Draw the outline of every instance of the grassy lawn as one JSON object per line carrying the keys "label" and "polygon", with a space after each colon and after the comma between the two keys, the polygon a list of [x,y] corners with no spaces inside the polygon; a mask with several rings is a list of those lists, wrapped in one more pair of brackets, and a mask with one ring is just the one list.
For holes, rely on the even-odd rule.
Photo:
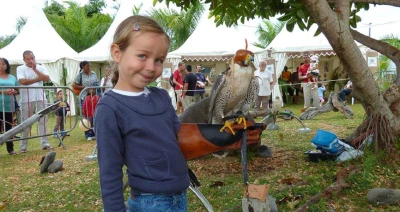
{"label": "grassy lawn", "polygon": [[[381,164],[373,153],[368,153],[362,158],[338,164],[332,161],[325,161],[317,163],[309,162],[304,152],[312,148],[311,140],[317,129],[324,129],[336,133],[341,139],[352,133],[362,121],[364,114],[362,106],[357,104],[350,107],[355,111],[354,119],[346,119],[340,112],[331,112],[319,115],[313,120],[305,121],[306,126],[310,128],[312,132],[304,134],[297,132],[301,126],[296,120],[286,121],[279,118],[278,123],[281,128],[277,131],[264,131],[262,143],[267,145],[273,150],[273,156],[269,158],[261,158],[250,152],[248,165],[249,181],[256,184],[270,184],[270,194],[277,200],[279,211],[293,211],[289,203],[299,199],[296,208],[302,205],[309,199],[323,190],[335,181],[337,171],[352,164],[361,165],[362,169],[349,178],[350,187],[338,194],[321,200],[310,207],[308,211],[327,211],[331,209],[335,211],[400,211],[400,206],[375,206],[367,203],[367,194],[370,189],[377,187],[400,188],[400,164]],[[8,204],[4,211],[102,211],[102,203],[100,195],[98,169],[97,162],[85,162],[84,157],[90,155],[95,145],[94,141],[87,141],[81,131],[76,127],[64,141],[67,149],[57,148],[58,142],[57,138],[49,137],[50,142],[57,152],[56,160],[62,160],[64,164],[64,170],[54,174],[40,174],[38,166],[41,158],[47,152],[40,150],[39,139],[33,139],[29,141],[28,153],[11,156],[7,154],[4,144],[0,150],[0,202]],[[235,207],[235,211],[241,211],[241,207],[237,207],[241,203],[243,192],[243,181],[241,165],[239,156],[232,156],[221,159],[210,156],[187,162],[203,185],[199,188],[212,205],[215,211],[226,211]],[[201,205],[199,200],[189,190],[189,211],[206,211]],[[291,109],[296,115],[300,115],[300,105],[291,105],[283,109]],[[289,180],[294,181],[304,181],[303,185],[291,186],[284,183]],[[15,151],[19,150],[18,140],[15,144]]]}

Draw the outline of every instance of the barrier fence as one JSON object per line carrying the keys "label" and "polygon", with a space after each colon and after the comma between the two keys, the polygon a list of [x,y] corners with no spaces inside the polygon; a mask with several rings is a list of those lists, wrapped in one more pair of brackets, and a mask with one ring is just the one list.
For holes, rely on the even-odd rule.
{"label": "barrier fence", "polygon": [[[54,111],[46,111],[48,114],[41,115],[39,119],[30,125],[19,126],[24,129],[18,135],[14,135],[6,141],[12,142],[20,140],[39,138],[50,136],[59,138],[60,144],[64,147],[62,141],[66,135],[74,129],[78,124],[82,131],[89,131],[90,135],[85,132],[86,137],[91,137],[95,140],[95,136],[93,131],[95,110],[97,103],[103,95],[105,90],[109,87],[99,86],[86,87],[77,96],[70,87],[64,86],[41,86],[37,87],[17,86],[2,86],[0,89],[0,117],[0,133],[4,133],[10,125],[14,128],[38,112],[52,105],[59,101],[65,102],[69,107],[69,111],[61,109],[66,107],[64,106],[59,107]],[[170,91],[170,95],[174,104],[175,97],[174,93]],[[164,81],[158,81],[159,88],[162,83],[168,83]],[[57,95],[58,91],[62,91],[61,95]],[[5,142],[1,142],[2,135],[0,135],[0,144]],[[343,79],[329,81],[342,81]],[[330,82],[328,81],[320,81],[323,82]],[[64,126],[64,129],[59,127]],[[57,114],[55,111],[59,111]]]}
{"label": "barrier fence", "polygon": [[[3,135],[0,135],[0,144],[21,140],[24,142],[29,139],[40,138],[41,141],[50,137],[55,137],[59,139],[59,146],[65,147],[62,140],[78,125],[88,130],[93,130],[93,124],[89,125],[82,120],[93,117],[95,107],[97,103],[86,107],[82,107],[85,99],[90,91],[94,91],[91,95],[97,96],[98,101],[103,94],[103,89],[108,88],[103,86],[89,87],[82,90],[78,97],[70,87],[62,86],[38,86],[34,87],[20,86],[0,86],[0,131]],[[91,111],[89,117],[81,111]]]}

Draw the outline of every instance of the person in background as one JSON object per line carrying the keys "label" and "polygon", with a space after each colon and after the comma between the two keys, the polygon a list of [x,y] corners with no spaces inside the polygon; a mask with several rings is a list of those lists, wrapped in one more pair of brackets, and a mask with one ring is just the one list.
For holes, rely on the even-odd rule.
{"label": "person in background", "polygon": [[195,76],[197,77],[197,81],[195,90],[194,94],[195,98],[195,102],[197,102],[203,99],[204,99],[205,95],[205,89],[206,83],[207,81],[205,76],[201,71],[201,66],[199,65],[197,66],[196,67],[196,71]]}
{"label": "person in background", "polygon": [[65,118],[67,114],[68,111],[70,111],[70,107],[68,103],[64,100],[64,97],[63,90],[59,90],[58,92],[57,90],[57,99],[56,103],[61,102],[60,106],[62,106],[60,108],[55,111],[56,119],[56,124],[54,128],[54,137],[57,138],[58,136],[58,132],[60,132],[60,136],[62,137],[65,136],[69,136],[69,134],[66,134],[64,130],[64,126]]}
{"label": "person in background", "polygon": [[317,89],[318,87],[318,82],[319,72],[318,65],[319,63],[318,56],[314,55],[310,58],[311,61],[310,66],[308,71],[309,77],[309,81],[307,85],[307,86],[311,86],[311,89]]}
{"label": "person in background", "polygon": [[184,111],[184,107],[182,103],[182,98],[179,98],[182,96],[183,82],[183,78],[182,73],[185,69],[185,63],[183,62],[179,62],[178,64],[178,68],[173,73],[173,81],[175,84],[175,91],[177,99],[177,114],[179,114],[183,112]]}
{"label": "person in background", "polygon": [[187,65],[185,71],[186,72],[186,76],[184,80],[184,86],[181,97],[182,98],[182,102],[185,109],[189,108],[191,105],[195,103],[194,94],[196,87],[197,82],[197,78],[192,72],[192,67],[191,65]]}
{"label": "person in background", "polygon": [[[73,86],[74,89],[83,90],[84,88],[98,85],[98,80],[97,76],[95,72],[91,70],[91,66],[89,62],[87,61],[83,61],[79,64],[81,69],[74,79]],[[82,92],[79,94],[81,101],[81,107],[83,104],[83,102],[86,96],[87,96],[87,92],[82,94]]]}
{"label": "person in background", "polygon": [[102,78],[100,84],[103,88],[102,89],[102,93],[104,93],[110,90],[111,90],[112,86],[111,77],[112,79],[111,72],[111,67],[109,66],[107,66],[105,70],[105,75],[106,73],[105,77]]}
{"label": "person in background", "polygon": [[298,77],[299,77],[298,75],[299,67],[297,67],[295,72],[292,73],[291,76],[290,82],[291,84],[295,89],[295,95],[292,100],[293,104],[298,104],[299,102],[299,98],[301,87],[301,82]]}
{"label": "person in background", "polygon": [[325,86],[321,83],[318,83],[318,94],[320,101],[320,106],[321,108],[324,102],[324,91],[326,90]]}
{"label": "person in background", "polygon": [[339,93],[338,95],[340,99],[344,102],[347,100],[345,98],[348,94],[349,96],[352,92],[352,90],[353,86],[351,81],[348,81],[346,85],[344,87]]}
{"label": "person in background", "polygon": [[113,71],[113,80],[114,88],[104,94],[97,107],[94,127],[97,139],[99,172],[100,172],[100,185],[104,212],[126,211],[123,185],[124,167],[126,167],[126,171],[130,193],[128,200],[129,211],[164,211],[187,212],[187,189],[190,183],[187,164],[184,156],[180,149],[177,138],[180,124],[169,95],[165,89],[147,86],[161,76],[163,69],[163,63],[166,59],[170,42],[169,37],[155,20],[142,16],[131,16],[122,21],[115,31],[110,51],[114,62]]}
{"label": "person in background", "polygon": [[[283,79],[283,80],[286,84],[290,84],[291,73],[292,72],[288,71],[288,67],[286,66],[285,65],[281,75],[281,79]],[[287,96],[285,92],[282,92],[282,98],[284,103],[286,104],[288,101]],[[289,99],[292,95],[293,97],[294,90],[292,89],[288,89],[289,97]]]}
{"label": "person in background", "polygon": [[[32,51],[28,50],[23,52],[23,59],[25,64],[17,67],[17,78],[20,85],[28,87],[39,87],[43,86],[43,82],[47,82],[50,81],[49,73],[45,67],[36,63],[35,57]],[[44,109],[47,103],[46,97],[44,94],[43,89],[25,88],[20,89],[21,105],[21,116],[22,122],[29,118],[34,114]],[[42,150],[53,150],[48,141],[48,136],[43,136],[46,135],[47,116],[43,116],[39,121],[39,133],[41,145]],[[27,138],[30,134],[31,127],[27,127],[22,133],[22,139],[20,145],[20,153],[27,153],[28,142]]]}
{"label": "person in background", "polygon": [[307,109],[310,107],[310,99],[314,100],[313,101],[313,106],[315,107],[319,107],[318,89],[311,89],[311,86],[307,86],[309,82],[309,77],[312,75],[308,72],[310,65],[309,61],[310,59],[308,55],[304,55],[303,57],[304,61],[304,64],[300,66],[298,75],[299,80],[302,80],[302,85],[304,97],[304,108]]}
{"label": "person in background", "polygon": [[[100,98],[96,93],[95,89],[92,88],[88,90],[88,93],[85,99],[84,100],[82,112],[83,116],[90,122],[90,126],[92,127],[94,126],[93,117],[95,113],[95,110]],[[96,139],[93,129],[90,129],[84,132],[87,139],[89,141]]]}
{"label": "person in background", "polygon": [[[0,90],[0,116],[3,133],[11,129],[14,123],[13,116],[16,109],[14,101],[15,99],[15,95],[19,94],[19,90],[15,88],[5,88],[10,86],[17,86],[19,85],[17,80],[14,76],[10,74],[10,66],[8,60],[4,58],[0,58],[0,87],[5,87]],[[14,142],[6,142],[6,148],[9,155],[16,155],[16,152],[14,150]]]}
{"label": "person in background", "polygon": [[273,80],[272,76],[266,69],[267,64],[266,61],[261,61],[259,64],[259,69],[254,72],[254,75],[258,78],[259,84],[259,90],[255,105],[255,109],[258,110],[263,110],[269,108],[269,101],[271,93],[271,88],[273,85]]}

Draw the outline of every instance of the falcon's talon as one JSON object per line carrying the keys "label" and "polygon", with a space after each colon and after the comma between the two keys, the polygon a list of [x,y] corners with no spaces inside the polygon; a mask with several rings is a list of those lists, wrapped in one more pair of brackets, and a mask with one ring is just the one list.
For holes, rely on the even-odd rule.
{"label": "falcon's talon", "polygon": [[244,127],[244,129],[248,129],[247,128],[246,118],[244,117],[239,117],[236,119],[236,123],[240,124],[243,123]]}
{"label": "falcon's talon", "polygon": [[232,123],[228,121],[227,122],[226,120],[224,125],[220,130],[220,132],[223,132],[225,128],[229,128],[233,135],[235,135],[235,133],[232,128],[232,126],[231,128]]}

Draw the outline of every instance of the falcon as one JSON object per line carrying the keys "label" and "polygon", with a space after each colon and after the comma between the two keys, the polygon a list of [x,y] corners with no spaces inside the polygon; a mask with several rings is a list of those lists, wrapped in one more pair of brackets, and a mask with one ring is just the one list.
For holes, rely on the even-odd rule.
{"label": "falcon", "polygon": [[[229,68],[224,72],[218,76],[211,91],[208,117],[208,123],[213,124],[224,124],[220,131],[222,132],[226,127],[230,129],[233,134],[235,134],[231,128],[231,124],[228,120],[224,120],[224,118],[241,113],[246,115],[257,98],[259,88],[258,85],[258,81],[254,76],[254,71],[255,69],[253,63],[254,57],[254,53],[248,50],[247,49],[247,39],[246,41],[246,49],[241,49],[237,51],[234,57],[231,61]],[[236,119],[236,122],[241,123],[241,122],[246,123],[243,116]]]}

